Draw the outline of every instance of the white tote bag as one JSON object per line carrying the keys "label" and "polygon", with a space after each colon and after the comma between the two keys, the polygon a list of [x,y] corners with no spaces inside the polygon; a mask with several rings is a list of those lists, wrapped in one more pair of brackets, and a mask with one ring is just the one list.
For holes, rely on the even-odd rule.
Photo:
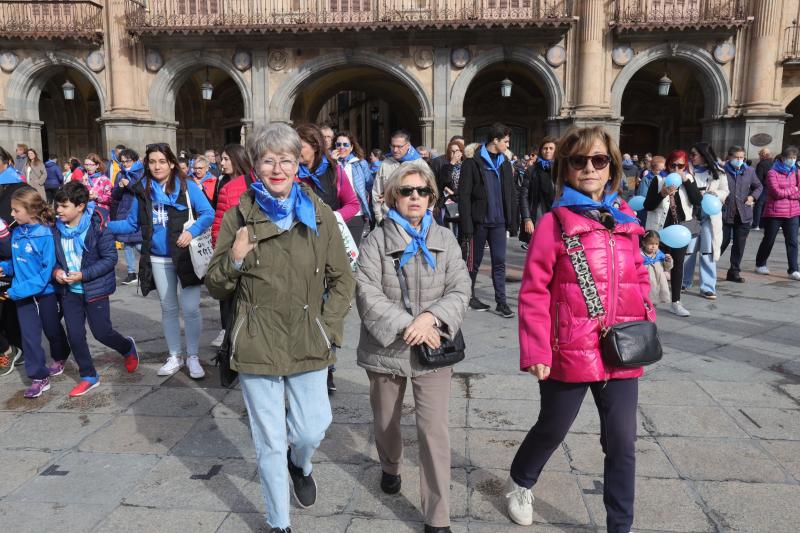
{"label": "white tote bag", "polygon": [[[191,240],[189,247],[190,255],[194,271],[196,276],[201,279],[206,275],[210,261],[214,251],[212,241],[211,229],[210,227],[199,235]],[[187,231],[195,222],[189,194],[187,189],[186,197],[189,219],[184,225],[184,230]]]}
{"label": "white tote bag", "polygon": [[334,215],[336,216],[345,249],[352,271],[355,273],[357,261],[359,254],[358,248],[352,235],[343,218],[339,212],[334,211]]}

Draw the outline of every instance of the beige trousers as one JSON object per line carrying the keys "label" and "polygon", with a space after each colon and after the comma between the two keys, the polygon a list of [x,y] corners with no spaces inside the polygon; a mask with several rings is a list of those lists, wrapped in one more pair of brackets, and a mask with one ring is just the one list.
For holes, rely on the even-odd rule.
{"label": "beige trousers", "polygon": [[[445,527],[450,525],[449,501],[451,456],[448,427],[449,423],[449,402],[452,367],[433,372],[411,379],[414,399],[419,448],[420,478],[420,488],[422,512],[426,524],[435,527]],[[382,468],[386,473],[394,475],[400,474],[403,457],[403,442],[400,425],[402,404],[408,378],[371,372],[367,372],[370,382],[370,398],[374,419],[374,430],[377,449]]]}

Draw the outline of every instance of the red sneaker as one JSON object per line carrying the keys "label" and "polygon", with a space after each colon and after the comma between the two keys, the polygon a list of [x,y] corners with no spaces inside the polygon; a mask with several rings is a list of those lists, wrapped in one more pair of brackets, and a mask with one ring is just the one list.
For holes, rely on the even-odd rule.
{"label": "red sneaker", "polygon": [[90,390],[98,386],[99,382],[98,378],[84,378],[70,391],[69,396],[72,397],[76,397],[81,396],[85,394]]}
{"label": "red sneaker", "polygon": [[132,344],[132,347],[128,355],[125,356],[124,361],[124,365],[128,373],[134,373],[138,367],[139,363],[139,358],[138,353],[134,339],[132,337],[128,337]]}

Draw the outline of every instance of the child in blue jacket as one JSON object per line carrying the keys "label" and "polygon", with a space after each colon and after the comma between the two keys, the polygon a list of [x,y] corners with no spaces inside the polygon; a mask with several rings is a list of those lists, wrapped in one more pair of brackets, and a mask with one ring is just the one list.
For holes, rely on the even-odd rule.
{"label": "child in blue jacket", "polygon": [[69,354],[69,346],[59,318],[59,305],[51,279],[52,272],[55,265],[55,252],[52,231],[49,225],[53,220],[52,211],[38,192],[29,185],[16,190],[11,197],[11,212],[18,225],[12,233],[12,260],[0,262],[0,274],[13,275],[13,282],[6,295],[16,302],[22,338],[22,347],[25,354],[25,369],[33,384],[23,393],[26,398],[36,398],[50,388],[50,370],[46,365],[46,358],[41,342],[42,331],[49,340],[51,355],[56,360],[65,359]]}
{"label": "child in blue jacket", "polygon": [[[86,339],[86,322],[95,338],[124,357],[124,366],[128,372],[134,372],[138,366],[139,360],[134,340],[123,336],[114,329],[111,322],[109,296],[116,290],[115,267],[118,257],[113,235],[106,230],[107,212],[89,200],[89,191],[82,182],[70,181],[54,193],[58,218],[53,232],[57,265],[52,275],[61,293],[68,338],[80,372],[81,381],[70,392],[71,397],[80,396],[99,385],[99,380]],[[53,362],[51,375],[57,375],[63,372],[67,358]]]}

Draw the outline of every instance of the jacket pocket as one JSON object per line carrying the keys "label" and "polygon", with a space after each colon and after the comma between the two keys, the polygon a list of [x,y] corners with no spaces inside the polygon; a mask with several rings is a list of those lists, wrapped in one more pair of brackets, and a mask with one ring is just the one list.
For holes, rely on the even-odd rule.
{"label": "jacket pocket", "polygon": [[568,304],[563,302],[556,302],[555,327],[554,326],[556,344],[561,345],[569,344],[572,340],[573,336],[573,316]]}

